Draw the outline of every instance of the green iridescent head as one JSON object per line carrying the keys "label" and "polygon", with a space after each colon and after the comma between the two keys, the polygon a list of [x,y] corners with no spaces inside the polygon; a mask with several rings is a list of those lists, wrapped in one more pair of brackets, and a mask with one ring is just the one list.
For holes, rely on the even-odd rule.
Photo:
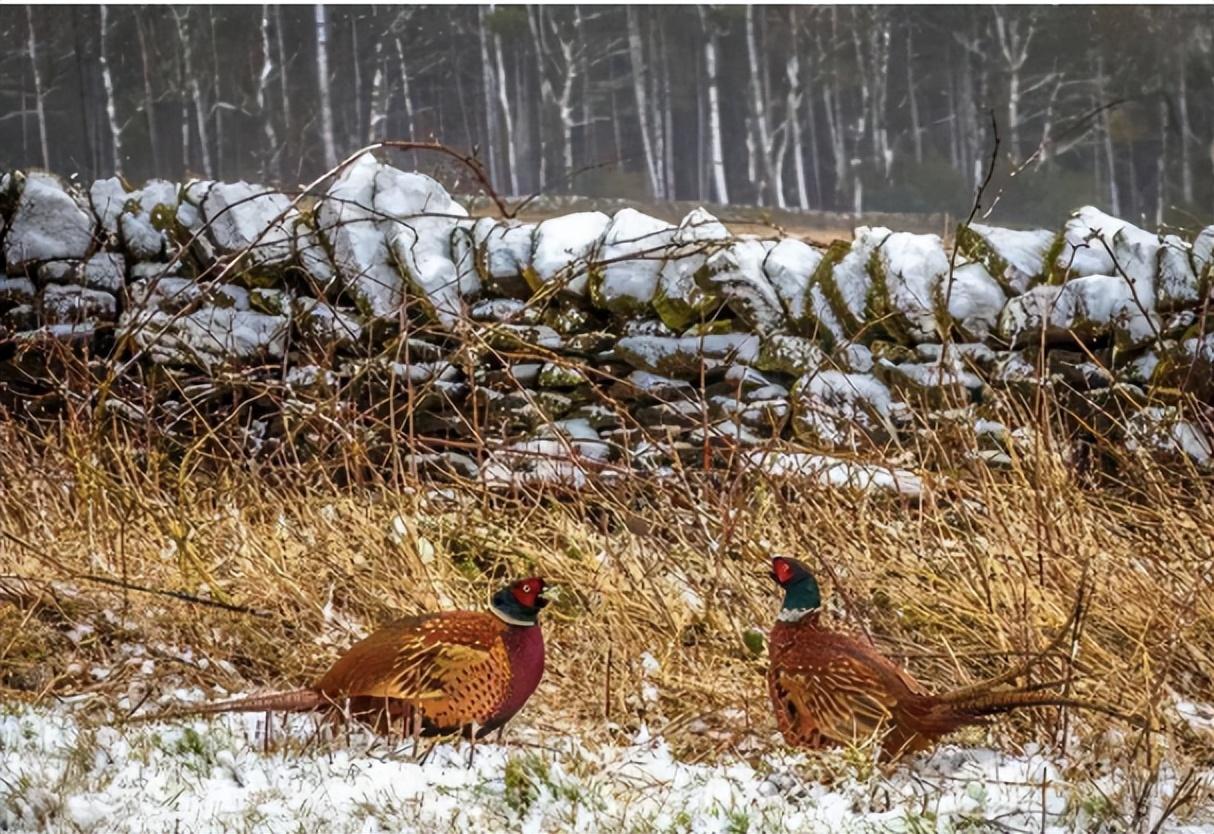
{"label": "green iridescent head", "polygon": [[813,611],[821,608],[821,598],[819,586],[812,572],[800,561],[788,557],[778,556],[772,559],[771,577],[784,591],[783,611]]}

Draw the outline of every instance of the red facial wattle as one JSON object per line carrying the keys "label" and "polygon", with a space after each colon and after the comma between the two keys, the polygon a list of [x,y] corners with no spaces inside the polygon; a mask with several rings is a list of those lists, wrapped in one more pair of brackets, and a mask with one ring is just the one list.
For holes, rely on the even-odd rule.
{"label": "red facial wattle", "polygon": [[532,578],[515,583],[510,590],[516,601],[525,608],[540,608],[546,601],[540,597],[544,589],[544,584],[541,578]]}
{"label": "red facial wattle", "polygon": [[773,559],[773,574],[777,582],[782,586],[792,580],[794,576],[794,572],[792,568],[784,559]]}

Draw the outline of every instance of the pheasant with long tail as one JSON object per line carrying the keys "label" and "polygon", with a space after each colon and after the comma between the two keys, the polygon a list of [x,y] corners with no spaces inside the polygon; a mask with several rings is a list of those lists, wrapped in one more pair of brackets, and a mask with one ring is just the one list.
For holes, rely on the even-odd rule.
{"label": "pheasant with long tail", "polygon": [[1109,705],[1043,693],[1039,688],[1009,688],[1004,685],[1025,673],[1037,660],[1056,647],[1056,642],[1024,665],[981,683],[937,694],[926,691],[916,680],[864,640],[824,627],[820,621],[821,593],[813,573],[802,562],[786,557],[773,558],[771,576],[784,591],[784,603],[770,635],[768,685],[777,724],[788,745],[812,748],[859,745],[877,737],[886,756],[895,757],[928,747],[943,736],[963,726],[984,723],[987,717],[1019,708],[1055,706],[1072,707],[1098,711],[1133,721]]}
{"label": "pheasant with long tail", "polygon": [[460,734],[477,739],[504,725],[520,710],[537,687],[544,670],[544,643],[537,616],[546,603],[544,580],[532,576],[500,589],[492,598],[489,611],[447,611],[404,618],[388,624],[351,647],[313,686],[207,704],[155,718],[234,712],[324,712],[335,718],[348,717],[370,725],[380,732],[432,736]]}

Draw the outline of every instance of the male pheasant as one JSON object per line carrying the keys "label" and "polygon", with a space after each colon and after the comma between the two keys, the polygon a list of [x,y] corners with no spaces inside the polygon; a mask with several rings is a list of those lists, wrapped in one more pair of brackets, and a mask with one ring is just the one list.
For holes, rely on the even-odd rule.
{"label": "male pheasant", "polygon": [[1126,718],[1110,706],[1046,694],[1030,689],[1007,689],[999,686],[1027,671],[1027,665],[979,684],[939,694],[928,693],[918,682],[865,641],[820,625],[820,589],[813,575],[803,564],[791,558],[775,557],[771,575],[784,591],[783,607],[770,634],[768,684],[777,724],[788,745],[813,748],[860,744],[877,737],[886,756],[894,757],[926,748],[941,737],[964,725],[982,723],[985,717],[1021,707],[1068,706],[1090,709]]}
{"label": "male pheasant", "polygon": [[207,704],[176,715],[211,714],[229,712],[327,712],[335,718],[347,716],[371,725],[384,734],[398,729],[405,735],[433,736],[459,734],[478,739],[506,723],[519,711],[536,688],[543,674],[545,651],[537,614],[546,605],[544,580],[533,576],[500,589],[492,598],[489,611],[449,611],[404,618],[388,624],[353,646],[311,687]]}

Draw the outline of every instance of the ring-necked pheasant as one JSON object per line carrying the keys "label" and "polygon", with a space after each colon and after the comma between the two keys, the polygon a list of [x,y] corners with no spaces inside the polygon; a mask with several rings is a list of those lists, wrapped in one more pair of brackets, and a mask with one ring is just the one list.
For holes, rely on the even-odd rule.
{"label": "ring-necked pheasant", "polygon": [[1122,718],[1128,717],[1107,705],[1046,694],[1034,689],[1011,689],[1001,686],[1024,673],[1037,660],[1058,646],[1057,640],[1023,666],[978,684],[938,694],[929,693],[911,676],[881,654],[869,642],[826,628],[820,622],[820,589],[808,567],[791,558],[774,557],[771,575],[784,591],[784,603],[770,635],[768,685],[778,727],[789,745],[814,748],[860,744],[878,737],[885,754],[892,757],[922,749],[963,725],[983,723],[986,717],[1022,707],[1067,706],[1096,710]]}
{"label": "ring-necked pheasant", "polygon": [[515,582],[494,594],[488,611],[449,611],[404,618],[391,622],[354,645],[311,687],[206,704],[154,718],[232,712],[327,712],[336,719],[345,716],[373,725],[378,731],[427,736],[458,734],[478,738],[505,724],[519,711],[536,688],[544,670],[545,650],[537,615],[546,604],[544,580],[534,577]]}

